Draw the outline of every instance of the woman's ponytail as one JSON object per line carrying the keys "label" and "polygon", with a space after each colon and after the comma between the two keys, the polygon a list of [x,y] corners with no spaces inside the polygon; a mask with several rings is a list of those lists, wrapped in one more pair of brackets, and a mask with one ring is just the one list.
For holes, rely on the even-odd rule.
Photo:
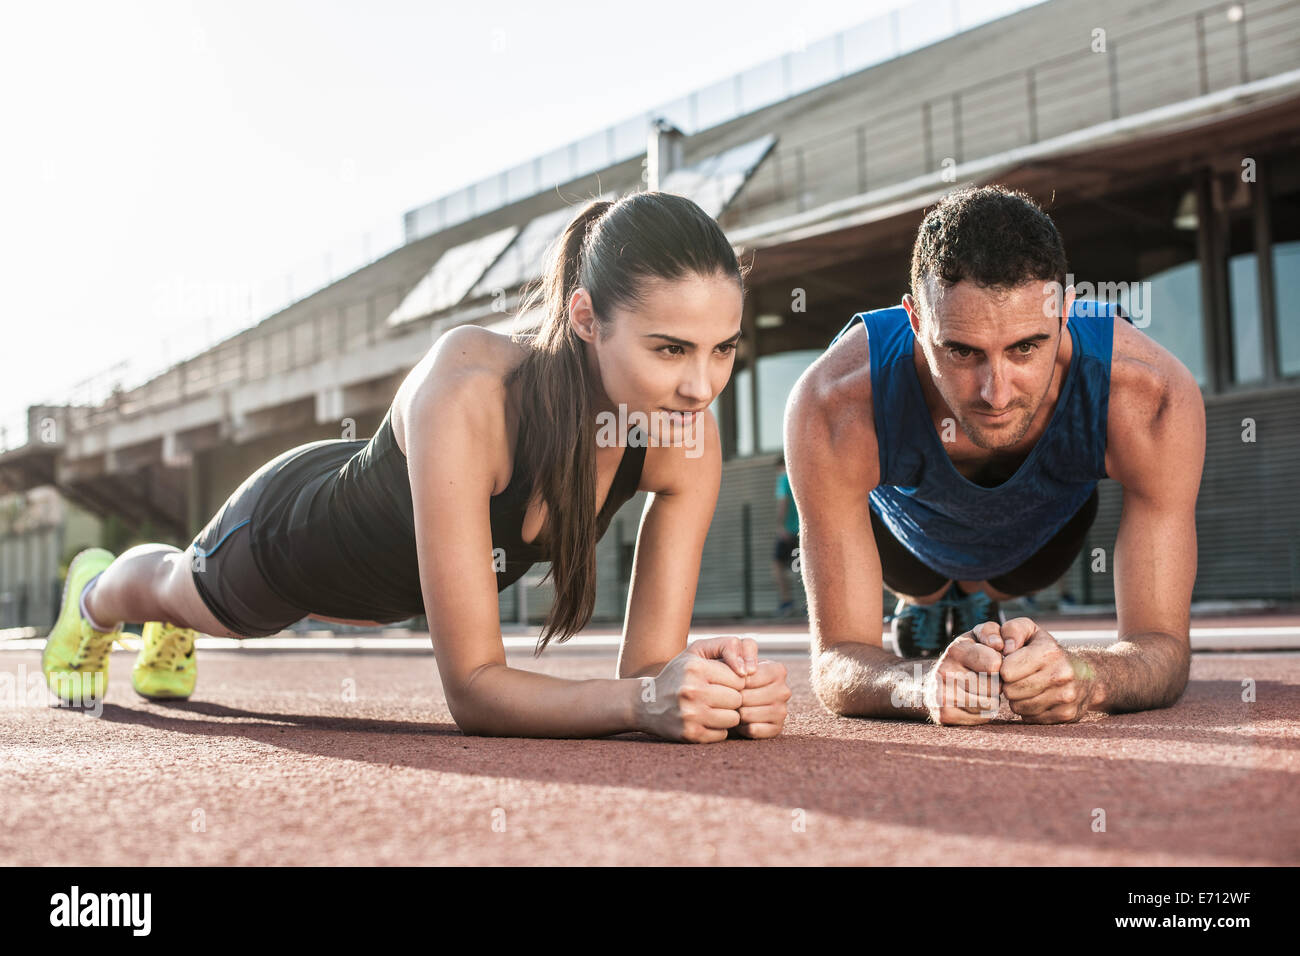
{"label": "woman's ponytail", "polygon": [[559,241],[539,285],[527,296],[521,312],[525,315],[540,304],[545,316],[531,341],[531,351],[510,376],[507,384],[519,383],[521,444],[513,472],[535,476],[528,501],[538,492],[546,505],[545,542],[556,599],[537,648],[539,654],[556,634],[562,642],[587,624],[594,610],[596,519],[595,425],[585,347],[568,318],[568,302],[581,281],[585,245],[591,228],[613,204],[607,201],[590,202],[569,224]]}

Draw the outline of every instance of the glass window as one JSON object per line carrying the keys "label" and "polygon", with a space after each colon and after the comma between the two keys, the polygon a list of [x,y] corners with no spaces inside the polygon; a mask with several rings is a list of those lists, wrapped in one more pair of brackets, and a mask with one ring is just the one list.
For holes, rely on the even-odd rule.
{"label": "glass window", "polygon": [[502,187],[503,181],[503,176],[497,175],[480,181],[473,186],[474,193],[473,202],[476,215],[498,208],[505,203]]}
{"label": "glass window", "polygon": [[684,196],[691,199],[710,216],[716,218],[734,198],[752,171],[771,149],[776,138],[770,134],[760,138],[711,156],[690,165],[673,170],[663,177],[659,190]]}
{"label": "glass window", "polygon": [[657,116],[661,117],[688,135],[697,132],[692,122],[693,112],[691,97],[687,96],[663,105],[653,111]]}
{"label": "glass window", "polygon": [[780,60],[773,60],[759,65],[741,74],[741,85],[739,109],[745,112],[752,112],[784,98],[784,73]]}
{"label": "glass window", "polygon": [[620,161],[645,152],[647,140],[649,117],[637,116],[623,122],[614,128],[614,138],[615,162]]}
{"label": "glass window", "polygon": [[467,219],[470,215],[467,191],[462,189],[446,197],[444,209],[444,225],[450,225],[457,224]]}
{"label": "glass window", "polygon": [[[785,408],[790,393],[799,377],[823,353],[823,349],[808,349],[761,356],[758,360],[759,442],[755,444],[751,382],[752,371],[747,367],[734,373],[728,387],[735,390],[735,457],[747,457],[757,454],[774,453],[783,451],[783,432]],[[731,428],[722,412],[723,404],[720,396],[711,407],[721,429]]]}
{"label": "glass window", "polygon": [[737,83],[733,76],[713,84],[699,91],[697,102],[697,118],[701,128],[706,129],[730,120],[738,114],[737,101]]}
{"label": "glass window", "polygon": [[837,54],[838,39],[833,36],[810,44],[805,48],[792,53],[790,63],[791,85],[790,96],[798,93],[832,81],[840,75],[840,64]]}
{"label": "glass window", "polygon": [[890,26],[890,17],[884,14],[844,32],[845,70],[851,72],[872,66],[896,55],[896,51],[893,45],[894,38]]}
{"label": "glass window", "polygon": [[1233,345],[1234,381],[1240,383],[1260,381],[1264,378],[1262,362],[1260,317],[1258,295],[1258,270],[1255,252],[1232,256],[1229,261],[1228,273]]}
{"label": "glass window", "polygon": [[[1233,215],[1228,226],[1228,243],[1226,268],[1228,311],[1227,322],[1232,341],[1232,382],[1237,385],[1263,381],[1262,331],[1258,287],[1258,273],[1253,214],[1247,209]],[[1238,189],[1249,188],[1239,184]]]}
{"label": "glass window", "polygon": [[387,319],[388,324],[395,325],[441,311],[460,302],[511,242],[519,231],[518,226],[509,227],[459,245],[444,252],[427,274],[405,297],[399,306]]}
{"label": "glass window", "polygon": [[443,224],[443,207],[440,202],[429,204],[417,210],[413,238],[422,237],[440,229]]}
{"label": "glass window", "polygon": [[536,176],[536,166],[530,161],[514,167],[507,171],[507,191],[508,201],[512,202],[530,196],[537,192],[539,188]]}
{"label": "glass window", "polygon": [[739,458],[755,454],[752,424],[753,418],[752,414],[751,387],[750,383],[752,372],[749,368],[741,370],[733,375],[733,386],[736,390],[736,453]]}
{"label": "glass window", "polygon": [[577,164],[576,175],[581,175],[594,170],[601,169],[615,160],[609,154],[609,135],[605,129],[586,137],[577,143]]}
{"label": "glass window", "polygon": [[786,404],[791,390],[800,376],[823,352],[819,349],[811,349],[761,356],[758,360],[759,408],[759,453],[780,452],[783,448],[783,423]]}
{"label": "glass window", "polygon": [[911,51],[935,42],[952,34],[955,28],[953,20],[954,11],[953,6],[948,0],[915,0],[915,2],[900,6],[897,11],[902,51]]}
{"label": "glass window", "polygon": [[[1199,262],[1189,261],[1151,275],[1141,285],[1149,295],[1142,307],[1146,310],[1146,324],[1143,331],[1168,350],[1188,368],[1202,386],[1208,385],[1203,334]],[[1122,288],[1120,303],[1129,311],[1129,292],[1127,286]]]}
{"label": "glass window", "polygon": [[1281,375],[1288,376],[1300,374],[1300,240],[1272,245],[1275,286],[1276,319]]}
{"label": "glass window", "polygon": [[[567,205],[531,220],[522,230],[516,239],[484,274],[470,294],[474,297],[493,294],[496,289],[511,289],[542,274],[546,253],[568,224],[579,212],[583,204]],[[598,198],[602,200],[612,200],[617,198],[613,192],[604,192]]]}
{"label": "glass window", "polygon": [[1300,156],[1290,154],[1270,158],[1270,216],[1274,281],[1276,348],[1279,371],[1282,376],[1300,376]]}
{"label": "glass window", "polygon": [[567,146],[552,151],[541,157],[541,182],[544,189],[549,189],[558,184],[568,183],[574,176],[569,148]]}

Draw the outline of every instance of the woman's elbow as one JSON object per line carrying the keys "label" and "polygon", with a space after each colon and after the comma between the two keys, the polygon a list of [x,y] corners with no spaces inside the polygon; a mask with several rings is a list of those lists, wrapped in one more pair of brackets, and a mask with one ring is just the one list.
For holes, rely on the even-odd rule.
{"label": "woman's elbow", "polygon": [[495,736],[499,734],[493,725],[489,695],[482,684],[476,685],[477,680],[493,665],[485,665],[473,671],[465,680],[443,683],[446,701],[453,720],[462,733],[468,736]]}
{"label": "woman's elbow", "polygon": [[452,718],[459,730],[466,736],[485,737],[502,736],[507,735],[500,728],[496,727],[490,713],[485,712],[483,707],[462,703],[457,706],[449,706]]}

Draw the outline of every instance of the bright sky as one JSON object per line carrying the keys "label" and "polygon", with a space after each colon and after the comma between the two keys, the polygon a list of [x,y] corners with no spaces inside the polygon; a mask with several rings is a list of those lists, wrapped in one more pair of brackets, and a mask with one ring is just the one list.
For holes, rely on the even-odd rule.
{"label": "bright sky", "polygon": [[126,359],[147,363],[182,358],[210,336],[250,324],[248,297],[286,288],[285,274],[321,268],[325,251],[370,237],[372,251],[399,243],[402,213],[468,183],[888,10],[889,0],[612,3],[608,0],[566,0],[562,5],[506,0],[472,3],[284,0],[169,2],[24,3],[6,6],[0,43],[4,146],[0,153],[0,271],[6,361],[0,381],[0,424],[41,400],[66,400],[75,384]]}

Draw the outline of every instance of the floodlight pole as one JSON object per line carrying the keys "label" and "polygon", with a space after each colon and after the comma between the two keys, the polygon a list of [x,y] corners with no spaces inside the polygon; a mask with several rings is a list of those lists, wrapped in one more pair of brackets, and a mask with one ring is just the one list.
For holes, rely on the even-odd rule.
{"label": "floodlight pole", "polygon": [[664,118],[656,118],[650,122],[647,149],[647,190],[658,191],[667,174],[682,165],[684,134]]}

